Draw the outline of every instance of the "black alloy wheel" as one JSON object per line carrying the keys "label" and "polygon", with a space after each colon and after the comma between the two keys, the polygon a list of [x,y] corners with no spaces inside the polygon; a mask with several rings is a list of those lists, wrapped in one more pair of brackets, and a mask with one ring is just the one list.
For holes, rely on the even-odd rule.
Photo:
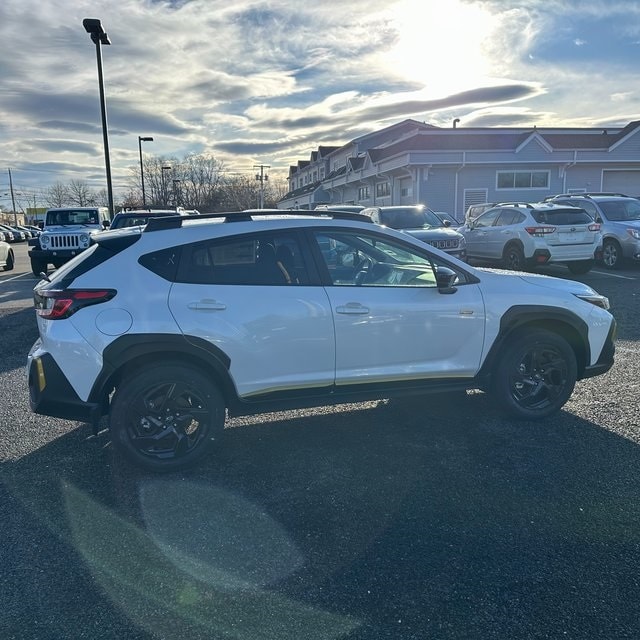
{"label": "black alloy wheel", "polygon": [[502,260],[504,268],[515,271],[523,271],[525,268],[525,259],[523,251],[518,245],[512,244],[506,247],[503,253],[503,260]]}
{"label": "black alloy wheel", "polygon": [[507,344],[504,354],[499,360],[496,372],[493,377],[492,392],[501,409],[512,416],[523,419],[538,419],[546,417],[558,411],[567,401],[573,391],[577,377],[577,365],[574,351],[563,337],[546,330],[533,330],[515,335]]}
{"label": "black alloy wheel", "polygon": [[134,464],[153,471],[170,471],[190,467],[208,453],[221,434],[224,425],[225,409],[221,394],[204,373],[187,365],[175,364],[158,366],[152,369],[146,369],[124,380],[119,386],[113,399],[110,420],[113,444]]}

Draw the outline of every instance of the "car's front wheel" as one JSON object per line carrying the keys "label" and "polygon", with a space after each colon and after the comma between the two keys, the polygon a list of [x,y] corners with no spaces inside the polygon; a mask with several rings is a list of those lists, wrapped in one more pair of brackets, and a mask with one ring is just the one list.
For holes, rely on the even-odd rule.
{"label": "car's front wheel", "polygon": [[199,369],[180,363],[160,365],[140,371],[126,378],[119,384],[112,401],[110,415],[110,429],[113,444],[127,459],[139,466],[152,471],[170,471],[187,468],[198,462],[209,452],[221,437],[225,418],[225,407],[222,395],[212,380]]}
{"label": "car's front wheel", "polygon": [[32,272],[34,276],[38,276],[39,277],[42,272],[46,273],[48,266],[48,262],[35,258],[31,258],[30,260]]}
{"label": "car's front wheel", "polygon": [[611,269],[619,269],[622,265],[622,249],[616,240],[608,239],[603,242],[602,261],[605,267]]}
{"label": "car's front wheel", "polygon": [[520,332],[507,341],[492,373],[491,393],[499,408],[512,417],[532,420],[544,418],[556,412],[567,402],[573,391],[577,377],[577,365],[574,351],[564,338],[550,331],[539,329]]}

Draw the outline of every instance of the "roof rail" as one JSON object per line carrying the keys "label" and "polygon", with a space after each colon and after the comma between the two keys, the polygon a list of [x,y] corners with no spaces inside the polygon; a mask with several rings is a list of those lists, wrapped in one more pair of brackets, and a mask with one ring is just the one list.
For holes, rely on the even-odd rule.
{"label": "roof rail", "polygon": [[535,208],[534,207],[531,203],[512,201],[514,202],[501,202],[494,206],[506,206],[521,207],[525,207],[531,209]]}
{"label": "roof rail", "polygon": [[625,194],[614,192],[578,192],[576,193],[569,193],[559,194],[545,198],[545,201],[552,200],[556,198],[560,198],[581,197],[589,198],[594,196],[617,197],[633,197]]}
{"label": "roof rail", "polygon": [[143,232],[150,232],[178,228],[182,227],[185,220],[222,219],[225,223],[242,222],[252,221],[254,217],[316,217],[360,221],[374,224],[369,216],[354,212],[304,210],[257,210],[201,214],[196,217],[182,216],[158,216],[149,220]]}

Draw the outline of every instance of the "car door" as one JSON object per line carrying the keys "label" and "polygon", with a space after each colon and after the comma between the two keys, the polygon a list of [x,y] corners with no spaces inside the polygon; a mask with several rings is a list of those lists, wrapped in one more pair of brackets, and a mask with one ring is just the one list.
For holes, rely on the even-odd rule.
{"label": "car door", "polygon": [[[456,291],[449,294],[441,293],[436,286],[435,269],[446,266],[456,269],[436,254],[407,243],[371,232],[314,231],[318,257],[323,255],[319,248],[331,239],[336,248],[339,270],[326,263],[326,289],[335,322],[336,385],[393,382],[446,377],[456,378],[473,376],[479,368],[484,338],[485,312],[481,294],[473,279],[459,268]],[[352,273],[348,278],[344,275],[349,267]]]}
{"label": "car door", "polygon": [[488,231],[488,254],[490,258],[498,260],[502,259],[506,245],[512,240],[520,238],[522,231],[520,225],[524,219],[524,215],[516,209],[512,208],[503,208],[492,227]]}
{"label": "car door", "polygon": [[463,235],[465,236],[467,248],[467,256],[472,257],[489,259],[494,257],[491,252],[490,241],[492,228],[501,211],[502,210],[496,208],[487,211],[479,216],[474,220],[463,227]]}
{"label": "car door", "polygon": [[[169,293],[169,306],[184,336],[204,339],[219,348],[230,360],[230,371],[239,395],[244,397],[271,392],[307,388],[330,387],[334,383],[335,361],[335,340],[332,313],[328,297],[323,287],[313,281],[295,233],[270,232],[206,241],[183,248],[177,279]],[[278,264],[278,250],[286,246],[293,262],[289,265]]]}

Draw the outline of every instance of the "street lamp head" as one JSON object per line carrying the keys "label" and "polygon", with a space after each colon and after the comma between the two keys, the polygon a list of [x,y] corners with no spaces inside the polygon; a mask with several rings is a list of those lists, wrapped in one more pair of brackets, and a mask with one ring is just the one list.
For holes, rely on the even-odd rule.
{"label": "street lamp head", "polygon": [[91,35],[92,41],[96,44],[110,45],[111,43],[106,32],[102,26],[100,19],[85,18],[83,21],[83,25],[87,33]]}

